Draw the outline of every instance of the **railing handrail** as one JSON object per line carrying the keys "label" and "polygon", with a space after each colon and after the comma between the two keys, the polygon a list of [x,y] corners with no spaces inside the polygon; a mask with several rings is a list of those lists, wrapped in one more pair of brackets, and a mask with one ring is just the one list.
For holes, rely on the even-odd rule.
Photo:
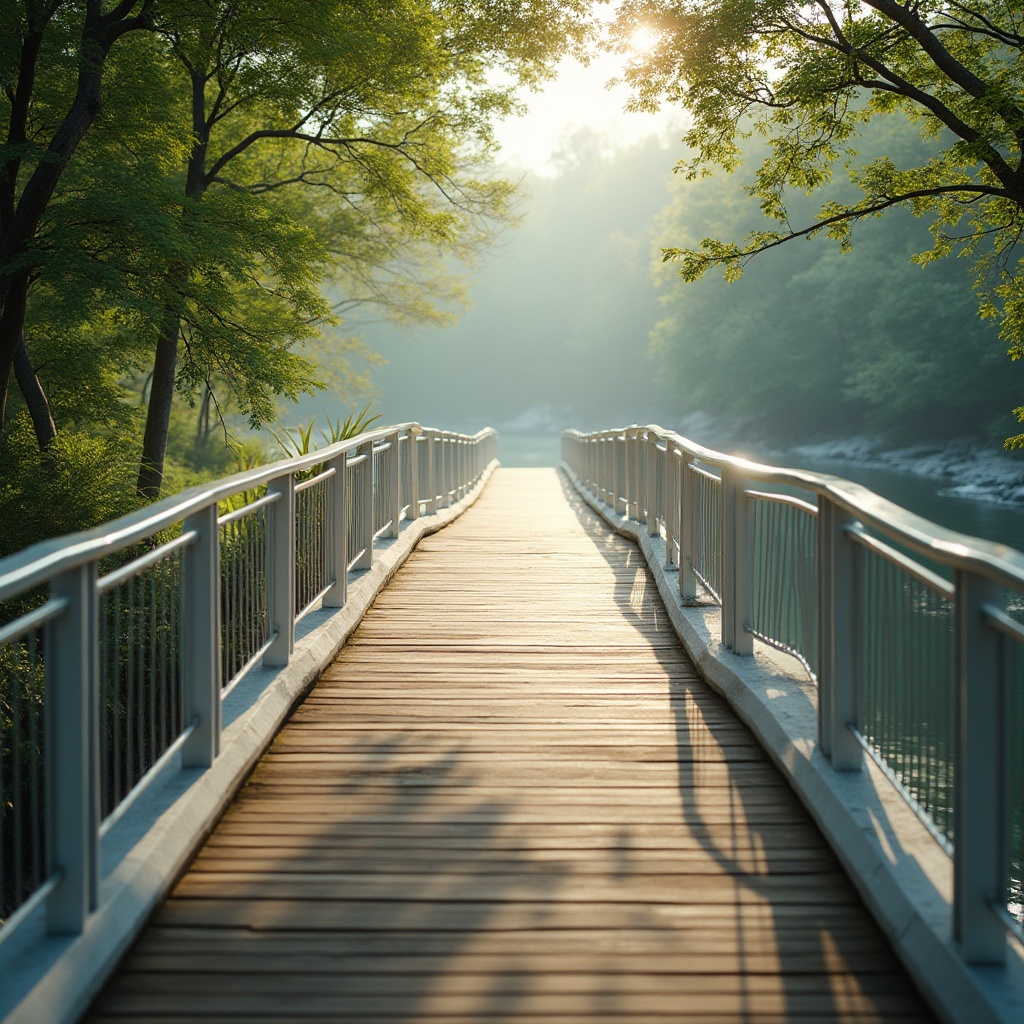
{"label": "railing handrail", "polygon": [[[240,492],[258,487],[274,479],[303,471],[361,447],[400,433],[429,436],[437,431],[409,422],[375,429],[299,456],[283,459],[188,488],[95,528],[42,541],[0,560],[0,602],[39,585],[56,575],[118,552],[180,522],[189,515]],[[445,437],[473,442],[495,431],[487,428],[474,436],[445,431]]]}
{"label": "railing handrail", "polygon": [[938,563],[953,568],[961,568],[982,574],[1004,586],[1024,586],[1024,553],[1004,544],[987,540],[946,528],[904,508],[864,486],[835,475],[763,464],[707,448],[677,433],[656,425],[632,426],[586,433],[570,429],[567,434],[589,439],[612,438],[642,432],[676,444],[693,458],[712,465],[734,469],[746,479],[799,487],[827,497],[838,506],[862,519],[881,532]]}
{"label": "railing handrail", "polygon": [[[681,604],[698,604],[698,584],[719,608],[722,647],[740,656],[753,654],[755,639],[798,657],[818,684],[816,735],[807,736],[837,771],[861,770],[865,752],[892,779],[931,832],[953,856],[952,932],[967,964],[1005,964],[1008,931],[1024,942],[1020,872],[1024,863],[1024,836],[1015,837],[1014,814],[1024,794],[1024,743],[1009,722],[1024,698],[1024,626],[1020,621],[1024,582],[1024,553],[941,527],[850,481],[828,474],[771,466],[716,451],[658,426],[632,426],[589,433],[572,430],[563,433],[564,458],[581,486],[604,509],[633,522],[650,538],[664,537],[666,569],[678,570]],[[816,503],[781,505],[752,486],[755,482],[815,495]],[[931,571],[931,564],[952,570],[950,582]]]}

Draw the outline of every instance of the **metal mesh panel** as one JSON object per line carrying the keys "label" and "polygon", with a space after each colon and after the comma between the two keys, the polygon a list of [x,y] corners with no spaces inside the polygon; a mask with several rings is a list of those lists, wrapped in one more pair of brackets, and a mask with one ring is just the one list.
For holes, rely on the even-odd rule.
{"label": "metal mesh panel", "polygon": [[394,445],[387,444],[374,448],[373,455],[373,531],[374,537],[390,525],[391,494],[391,463],[395,455]]}
{"label": "metal mesh panel", "polygon": [[178,549],[156,563],[105,591],[100,598],[100,646],[101,727],[100,732],[101,805],[103,817],[111,813],[184,730],[181,677],[181,593],[182,559]]}
{"label": "metal mesh panel", "polygon": [[719,604],[721,603],[722,585],[722,488],[721,481],[692,466],[687,466],[688,485],[692,490],[693,539],[694,547],[692,568],[694,573]]}
{"label": "metal mesh panel", "polygon": [[347,535],[348,569],[361,558],[365,551],[366,524],[364,520],[364,504],[359,498],[371,466],[369,456],[349,460],[347,468],[346,494],[347,512]]}
{"label": "metal mesh panel", "polygon": [[0,646],[0,924],[4,921],[42,885],[46,873],[46,845],[44,829],[45,769],[45,693],[42,628],[36,628]]}
{"label": "metal mesh panel", "polygon": [[295,614],[299,615],[321,596],[328,585],[333,581],[328,579],[328,517],[330,505],[330,477],[321,476],[302,484],[295,497],[295,549],[296,555],[295,578]]}
{"label": "metal mesh panel", "polygon": [[816,605],[817,571],[816,560],[816,513],[802,506],[780,499],[751,496],[750,503],[752,538],[752,582],[750,631],[762,640],[799,656],[814,673],[818,669],[818,647]]}
{"label": "metal mesh panel", "polygon": [[263,506],[244,516],[220,525],[221,671],[222,685],[227,687],[268,641],[267,576],[267,507]]}
{"label": "metal mesh panel", "polygon": [[953,841],[954,731],[953,606],[949,599],[879,552],[861,546],[858,559],[859,593],[857,658],[859,663],[857,702],[859,731],[866,744],[947,840]]}

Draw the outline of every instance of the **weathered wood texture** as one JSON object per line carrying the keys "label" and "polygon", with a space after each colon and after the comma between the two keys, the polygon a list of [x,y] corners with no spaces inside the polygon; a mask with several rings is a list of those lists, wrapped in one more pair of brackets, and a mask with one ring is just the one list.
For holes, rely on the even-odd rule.
{"label": "weathered wood texture", "polygon": [[613,535],[563,487],[555,471],[502,470],[464,519],[424,542],[375,605],[339,658],[277,739],[238,799],[96,1005],[91,1021],[247,1021],[488,1022],[919,1021],[931,1018],[805,812],[742,724],[700,681],[676,639],[634,545]]}

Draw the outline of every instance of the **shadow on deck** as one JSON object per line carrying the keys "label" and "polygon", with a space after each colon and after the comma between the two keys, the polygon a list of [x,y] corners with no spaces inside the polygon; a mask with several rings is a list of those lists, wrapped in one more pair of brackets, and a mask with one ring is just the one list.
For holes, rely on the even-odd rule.
{"label": "shadow on deck", "polygon": [[89,1021],[336,1020],[377,1022],[532,1021],[904,1021],[932,1019],[809,817],[746,728],[699,678],[676,637],[636,546],[615,535],[552,471],[502,470],[474,508],[445,532],[425,539],[281,734],[193,864],[93,1008]]}

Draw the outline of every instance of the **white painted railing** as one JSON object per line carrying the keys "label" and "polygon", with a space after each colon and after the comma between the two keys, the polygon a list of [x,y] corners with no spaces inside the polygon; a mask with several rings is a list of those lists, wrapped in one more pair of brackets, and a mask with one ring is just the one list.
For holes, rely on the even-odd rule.
{"label": "white painted railing", "polygon": [[818,684],[818,744],[837,770],[859,770],[865,752],[883,768],[954,859],[954,933],[968,964],[1003,964],[1008,929],[1022,939],[1024,885],[1024,555],[1015,550],[946,530],[849,481],[827,475],[761,465],[713,451],[659,427],[631,427],[585,434],[572,430],[563,434],[563,460],[590,494],[616,514],[645,524],[649,535],[664,537],[669,567],[677,569],[684,602],[720,604],[722,643],[738,654],[752,654],[755,638],[799,657]]}
{"label": "white painted railing", "polygon": [[405,424],[371,431],[301,457],[281,461],[188,490],[92,531],[48,541],[0,562],[0,777],[0,943],[6,943],[43,904],[50,934],[79,934],[100,903],[100,841],[171,758],[179,755],[182,767],[209,767],[219,755],[222,700],[251,667],[287,665],[295,645],[295,625],[314,607],[342,608],[350,574],[370,569],[378,546],[399,535],[401,522],[448,507],[467,495],[496,456],[497,435],[492,429],[470,436]]}

